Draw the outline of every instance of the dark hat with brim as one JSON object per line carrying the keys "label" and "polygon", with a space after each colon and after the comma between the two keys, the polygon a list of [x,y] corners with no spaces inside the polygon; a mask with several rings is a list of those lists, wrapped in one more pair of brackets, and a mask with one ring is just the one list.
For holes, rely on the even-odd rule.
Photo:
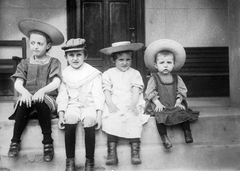
{"label": "dark hat with brim", "polygon": [[173,71],[176,71],[180,69],[184,65],[186,58],[186,54],[185,50],[181,44],[173,40],[169,39],[161,39],[156,41],[155,41],[148,46],[144,53],[144,61],[146,66],[150,71],[151,72],[158,72],[157,68],[154,67],[155,59],[156,54],[161,51],[166,50],[172,52],[175,58],[175,65],[173,69]]}
{"label": "dark hat with brim", "polygon": [[55,27],[49,24],[39,20],[34,19],[30,19],[26,18],[28,19],[24,19],[18,23],[19,30],[26,36],[29,37],[29,32],[34,31],[38,31],[42,32],[46,34],[50,37],[52,41],[52,45],[59,45],[63,43],[64,41],[64,37],[62,33]]}
{"label": "dark hat with brim", "polygon": [[112,46],[110,47],[105,48],[100,50],[100,52],[105,54],[108,55],[112,54],[113,53],[125,51],[136,51],[140,49],[144,46],[142,43],[132,43],[129,41],[120,41],[122,42],[118,42],[112,43]]}

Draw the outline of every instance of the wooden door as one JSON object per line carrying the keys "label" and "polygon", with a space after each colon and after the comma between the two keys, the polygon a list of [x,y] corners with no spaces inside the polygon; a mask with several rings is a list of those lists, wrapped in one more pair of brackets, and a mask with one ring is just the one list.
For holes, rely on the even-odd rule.
{"label": "wooden door", "polygon": [[[67,6],[68,30],[68,38],[75,38],[80,37],[86,39],[87,43],[88,58],[86,62],[97,68],[102,72],[106,70],[112,66],[108,56],[104,55],[99,52],[100,49],[111,46],[112,43],[119,41],[125,41],[138,42],[145,43],[144,22],[144,0],[68,0]],[[145,79],[145,68],[143,60],[143,50],[135,53],[133,60],[132,67],[139,70]]]}

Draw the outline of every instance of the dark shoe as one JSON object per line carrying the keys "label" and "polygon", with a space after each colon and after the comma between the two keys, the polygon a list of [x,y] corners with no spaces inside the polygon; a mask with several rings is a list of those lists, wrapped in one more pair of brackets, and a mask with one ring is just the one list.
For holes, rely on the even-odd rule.
{"label": "dark shoe", "polygon": [[172,144],[169,139],[167,135],[163,135],[161,136],[160,136],[163,142],[163,144],[166,150],[167,149],[168,149],[172,147]]}
{"label": "dark shoe", "polygon": [[54,150],[52,142],[51,144],[44,144],[44,161],[48,162],[52,161],[54,154]]}
{"label": "dark shoe", "polygon": [[140,143],[138,142],[135,142],[131,143],[131,163],[134,164],[141,164],[140,153],[139,155],[140,149]]}
{"label": "dark shoe", "polygon": [[16,142],[12,142],[10,145],[10,147],[8,153],[8,157],[13,158],[17,157],[20,149],[20,143]]}
{"label": "dark shoe", "polygon": [[108,148],[108,154],[107,158],[106,165],[116,165],[118,164],[118,160],[116,148],[117,148],[117,143],[115,142],[108,142],[107,146]]}
{"label": "dark shoe", "polygon": [[65,171],[76,171],[75,164],[75,159],[73,158],[67,158],[66,161],[66,167]]}
{"label": "dark shoe", "polygon": [[86,159],[85,166],[85,171],[94,171],[94,159]]}
{"label": "dark shoe", "polygon": [[186,130],[184,131],[185,141],[187,143],[193,143],[193,138],[192,137],[191,130]]}

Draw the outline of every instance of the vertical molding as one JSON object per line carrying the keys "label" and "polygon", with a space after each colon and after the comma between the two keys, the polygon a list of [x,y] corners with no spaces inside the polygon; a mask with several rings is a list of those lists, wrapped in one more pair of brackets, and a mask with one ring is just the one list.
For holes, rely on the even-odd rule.
{"label": "vertical molding", "polygon": [[240,106],[240,97],[239,99],[240,93],[240,66],[240,34],[240,6],[240,1],[238,0],[229,0],[228,3],[228,20],[229,34],[228,32],[229,38],[229,70],[230,94],[230,98],[231,106]]}
{"label": "vertical molding", "polygon": [[75,24],[77,24],[76,19],[76,1],[78,0],[67,0],[67,40],[69,40],[71,38],[75,38],[77,36],[76,33],[76,29],[77,25]]}

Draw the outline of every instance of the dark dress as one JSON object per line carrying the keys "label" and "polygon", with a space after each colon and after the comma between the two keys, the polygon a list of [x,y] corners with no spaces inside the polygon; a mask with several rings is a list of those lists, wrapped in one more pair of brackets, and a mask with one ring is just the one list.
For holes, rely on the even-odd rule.
{"label": "dark dress", "polygon": [[[47,85],[52,81],[54,77],[59,77],[61,80],[61,64],[59,60],[55,58],[51,57],[48,63],[40,65],[41,64],[34,64],[30,63],[30,58],[25,59],[21,60],[21,61],[17,67],[16,71],[11,77],[11,78],[14,82],[17,78],[20,78],[24,80],[24,87],[32,94],[36,93],[38,90]],[[57,110],[57,105],[55,99],[57,95],[57,90],[55,90],[45,95],[44,100],[51,112],[51,118],[55,118],[57,117],[56,108]],[[16,111],[16,109],[18,105],[18,96],[16,100],[15,98],[15,108],[13,113],[9,118],[10,120],[15,119]],[[35,118],[36,109],[35,111],[33,107],[33,109],[30,113],[30,119],[31,117]]]}
{"label": "dark dress", "polygon": [[178,82],[177,75],[173,74],[173,82],[171,83],[163,83],[163,82],[158,74],[153,74],[153,76],[157,85],[157,90],[159,98],[159,101],[167,108],[165,108],[160,112],[156,112],[154,111],[155,107],[155,105],[152,101],[148,101],[146,107],[146,114],[149,114],[155,116],[157,123],[162,123],[166,125],[174,125],[182,123],[186,121],[194,121],[198,119],[199,113],[200,112],[194,111],[193,111],[189,108],[185,99],[183,99],[182,104],[185,108],[187,110],[184,110],[179,107],[174,107],[175,103],[176,103],[177,91],[177,86]]}

